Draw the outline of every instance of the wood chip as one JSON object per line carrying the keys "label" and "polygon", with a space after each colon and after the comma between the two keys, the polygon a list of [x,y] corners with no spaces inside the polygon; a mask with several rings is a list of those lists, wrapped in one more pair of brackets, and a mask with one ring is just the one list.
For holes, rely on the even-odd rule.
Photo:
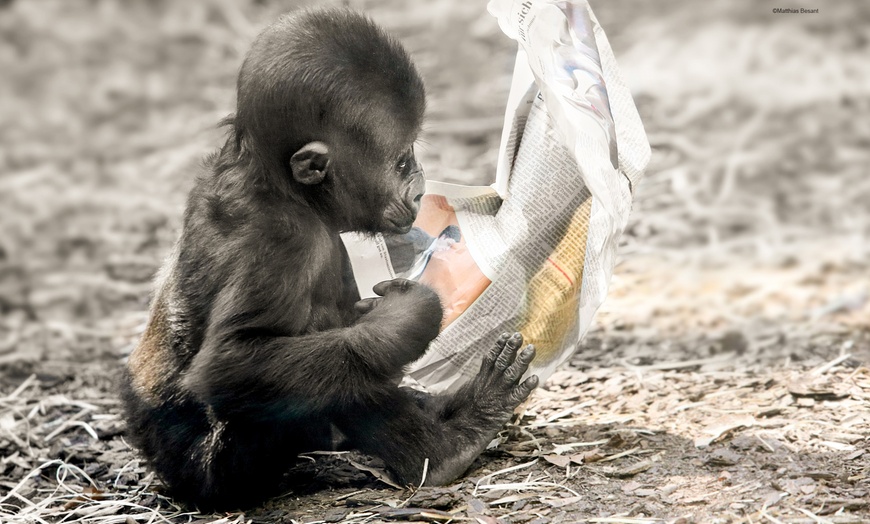
{"label": "wood chip", "polygon": [[835,400],[844,398],[849,396],[850,392],[850,385],[835,378],[827,375],[819,376],[815,376],[808,374],[789,382],[788,386],[788,390],[791,395],[797,398],[811,398],[815,400]]}
{"label": "wood chip", "polygon": [[699,448],[703,448],[708,446],[712,443],[731,431],[743,427],[750,427],[755,425],[755,418],[749,415],[728,415],[716,419],[705,427],[703,431],[704,435],[697,437],[694,442],[695,446]]}

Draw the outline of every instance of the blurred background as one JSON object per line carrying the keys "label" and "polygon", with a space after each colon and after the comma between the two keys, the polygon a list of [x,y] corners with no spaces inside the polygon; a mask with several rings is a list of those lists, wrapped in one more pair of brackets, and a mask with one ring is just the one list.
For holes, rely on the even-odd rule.
{"label": "blurred background", "polygon": [[[759,324],[781,331],[844,331],[866,335],[868,327],[868,236],[870,232],[870,5],[861,0],[819,3],[820,14],[774,15],[771,3],[744,0],[711,2],[610,0],[592,3],[634,93],[654,150],[647,177],[640,186],[610,298],[603,309],[597,329],[637,327],[653,348],[662,338],[700,337]],[[91,0],[20,0],[2,2],[0,9],[0,289],[0,364],[9,376],[27,374],[37,361],[96,361],[123,356],[144,323],[151,279],[177,234],[187,190],[203,156],[223,143],[217,121],[234,110],[234,79],[247,46],[260,29],[281,12],[313,2],[204,0],[195,2]],[[353,0],[342,3],[366,12],[406,44],[427,82],[430,110],[419,150],[427,175],[433,179],[472,184],[491,183],[515,47],[499,30],[482,1]]]}
{"label": "blurred background", "polygon": [[[662,449],[668,458],[633,481],[580,458],[580,467],[545,460],[515,475],[571,481],[586,496],[573,500],[567,523],[590,515],[698,515],[698,523],[741,512],[758,523],[786,491],[799,509],[779,507],[781,522],[835,522],[806,519],[808,511],[864,512],[836,522],[867,522],[870,414],[870,18],[867,0],[809,1],[797,6],[754,0],[590,0],[635,98],[652,144],[652,163],[639,187],[607,300],[575,358],[532,397],[522,437],[508,444],[506,465],[530,458],[528,443],[559,454],[580,442],[608,441],[614,456]],[[126,496],[145,507],[171,507],[153,491],[155,480],[126,444],[113,381],[145,323],[152,278],[178,233],[186,195],[203,157],[224,143],[217,122],[234,110],[236,72],[253,37],[280,13],[312,2],[277,0],[140,1],[102,0],[0,0],[0,495],[0,513],[22,507],[46,521],[77,511],[75,500],[53,498],[71,466],[59,467],[55,458],[79,466],[109,492],[107,504]],[[481,0],[351,0],[320,4],[347,5],[366,12],[406,44],[427,83],[429,111],[418,154],[430,179],[469,184],[491,183],[516,45],[503,36]],[[740,426],[749,414],[758,418],[759,442],[721,442],[711,453],[692,444],[697,436]],[[327,489],[321,495],[284,500],[317,518],[336,503]],[[473,479],[452,496],[475,512]],[[820,8],[817,14],[774,14],[773,8]],[[653,497],[633,495],[640,485],[662,487]],[[514,507],[492,502],[491,510],[515,513]],[[814,381],[809,387],[797,380],[804,372]],[[739,448],[741,457],[715,455]]]}

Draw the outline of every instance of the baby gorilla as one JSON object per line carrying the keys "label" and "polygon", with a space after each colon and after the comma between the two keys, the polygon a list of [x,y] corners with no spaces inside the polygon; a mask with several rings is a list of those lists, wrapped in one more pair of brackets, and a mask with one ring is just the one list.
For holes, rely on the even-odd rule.
{"label": "baby gorilla", "polygon": [[398,387],[405,366],[419,358],[438,334],[442,311],[437,295],[427,287],[401,278],[377,285],[378,298],[360,301],[339,234],[343,231],[408,233],[419,207],[424,181],[412,150],[426,105],[422,82],[404,50],[367,19],[348,10],[308,11],[281,19],[257,37],[238,75],[237,114],[227,119],[228,140],[212,158],[190,193],[180,238],[160,276],[146,331],[130,359],[122,385],[129,435],[176,498],[206,511],[251,507],[276,492],[282,476],[301,452],[330,448],[336,427],[352,447],[382,459],[401,483],[419,483],[428,458],[427,484],[443,484],[462,474],[537,384],[536,376],[520,381],[535,353],[518,334],[495,341],[476,378],[452,396],[426,396]]}

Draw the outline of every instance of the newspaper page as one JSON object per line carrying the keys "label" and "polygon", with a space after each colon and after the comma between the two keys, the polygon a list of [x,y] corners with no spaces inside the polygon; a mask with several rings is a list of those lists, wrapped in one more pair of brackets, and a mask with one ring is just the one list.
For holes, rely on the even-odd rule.
{"label": "newspaper page", "polygon": [[462,186],[429,181],[414,228],[407,234],[371,238],[349,233],[343,236],[361,297],[373,296],[372,285],[398,276],[419,281],[437,290],[445,309],[441,332],[425,355],[410,368],[406,382],[434,393],[454,390],[476,375],[482,357],[502,332],[519,331],[538,351],[529,371],[543,381],[574,352],[606,295],[619,240],[631,207],[631,186],[639,181],[649,159],[649,145],[629,91],[622,81],[606,37],[585,0],[492,0],[488,7],[505,34],[519,43],[497,166],[496,181],[491,187]]}

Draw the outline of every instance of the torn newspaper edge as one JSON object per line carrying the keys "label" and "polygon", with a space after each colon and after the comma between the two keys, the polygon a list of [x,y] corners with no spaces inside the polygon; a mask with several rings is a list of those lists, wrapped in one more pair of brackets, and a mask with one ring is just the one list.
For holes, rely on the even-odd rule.
{"label": "torn newspaper edge", "polygon": [[519,331],[538,351],[528,373],[538,375],[542,382],[573,353],[606,295],[620,236],[626,225],[632,201],[631,188],[641,178],[650,156],[649,144],[629,90],[622,82],[611,47],[585,0],[492,0],[487,7],[505,34],[519,43],[497,166],[496,181],[492,187],[475,187],[429,182],[414,228],[407,235],[370,238],[351,233],[343,235],[361,297],[370,297],[375,283],[398,277],[410,278],[434,287],[446,308],[441,333],[424,356],[410,367],[406,381],[433,393],[455,390],[477,374],[480,360],[501,333]]}

